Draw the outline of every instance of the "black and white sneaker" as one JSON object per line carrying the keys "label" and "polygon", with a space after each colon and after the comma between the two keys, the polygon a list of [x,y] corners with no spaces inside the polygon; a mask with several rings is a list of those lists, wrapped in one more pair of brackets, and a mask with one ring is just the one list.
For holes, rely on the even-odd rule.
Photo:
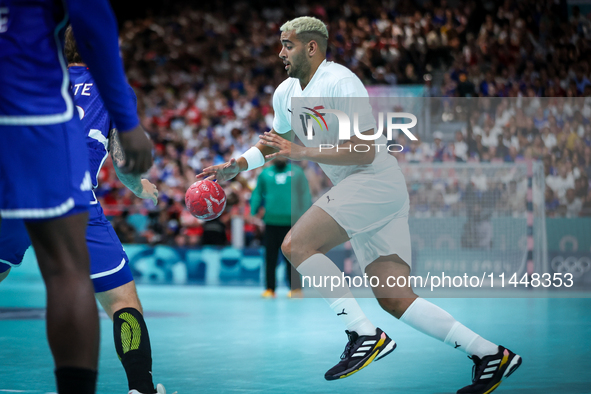
{"label": "black and white sneaker", "polygon": [[521,365],[522,361],[520,356],[499,345],[499,351],[496,355],[486,356],[481,359],[476,356],[469,357],[474,361],[472,384],[457,391],[457,394],[488,394],[493,392],[501,383],[503,379],[509,376]]}
{"label": "black and white sneaker", "polygon": [[393,351],[396,347],[396,343],[390,338],[380,329],[376,327],[376,334],[372,336],[360,336],[354,331],[346,331],[349,340],[341,357],[341,361],[325,374],[325,380],[335,380],[347,377],[357,372],[367,366],[372,362],[381,359]]}

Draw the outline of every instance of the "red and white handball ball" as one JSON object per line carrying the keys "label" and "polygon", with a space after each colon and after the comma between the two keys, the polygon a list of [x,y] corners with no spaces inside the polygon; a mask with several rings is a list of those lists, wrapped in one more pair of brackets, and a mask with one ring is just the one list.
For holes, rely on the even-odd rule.
{"label": "red and white handball ball", "polygon": [[216,182],[205,180],[195,182],[195,183],[190,186],[185,195],[185,203],[190,213],[197,218],[207,221],[218,218],[223,212],[226,206],[226,196],[222,187]]}

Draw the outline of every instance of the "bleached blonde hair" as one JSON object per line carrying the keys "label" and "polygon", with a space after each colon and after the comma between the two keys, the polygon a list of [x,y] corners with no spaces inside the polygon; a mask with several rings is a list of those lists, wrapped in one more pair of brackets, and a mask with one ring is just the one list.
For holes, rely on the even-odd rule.
{"label": "bleached blonde hair", "polygon": [[280,27],[280,31],[284,32],[287,31],[295,31],[297,38],[305,44],[309,43],[312,40],[316,41],[321,51],[326,52],[329,34],[326,25],[320,20],[314,17],[302,16],[286,22]]}

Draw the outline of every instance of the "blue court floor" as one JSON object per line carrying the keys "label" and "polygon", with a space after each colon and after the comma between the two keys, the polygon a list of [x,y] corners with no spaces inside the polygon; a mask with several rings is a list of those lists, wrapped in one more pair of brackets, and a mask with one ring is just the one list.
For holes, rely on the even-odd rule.
{"label": "blue court floor", "polygon": [[[152,286],[139,286],[152,342],[155,382],[164,383],[170,394],[176,390],[180,394],[213,393],[452,393],[470,382],[472,364],[465,354],[414,331],[383,312],[372,299],[363,299],[359,301],[369,318],[397,341],[398,347],[391,355],[342,381],[328,382],[323,379],[324,372],[337,362],[346,342],[346,336],[340,322],[321,299],[289,300],[282,291],[276,300],[262,300],[258,288],[233,287]],[[591,393],[591,299],[433,299],[435,303],[446,309],[460,321],[490,340],[508,347],[521,355],[525,361],[520,369],[499,387],[497,393],[554,394]],[[0,320],[0,393],[55,393],[51,357],[45,337],[45,325],[39,310],[16,311],[14,318]],[[104,317],[101,325],[102,335],[98,394],[126,394],[127,390],[125,375],[114,350],[111,323]],[[14,275],[0,285],[0,308],[42,308],[44,304],[44,289],[40,280]],[[23,321],[22,316],[33,317]]]}

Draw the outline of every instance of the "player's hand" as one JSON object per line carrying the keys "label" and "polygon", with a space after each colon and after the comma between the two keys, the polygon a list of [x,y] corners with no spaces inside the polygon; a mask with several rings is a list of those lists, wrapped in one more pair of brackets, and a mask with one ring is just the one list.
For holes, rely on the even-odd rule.
{"label": "player's hand", "polygon": [[123,173],[141,174],[146,172],[151,167],[153,162],[152,155],[152,151],[153,145],[142,127],[139,125],[130,131],[124,132],[119,132],[119,137],[125,156],[125,162],[119,167]]}
{"label": "player's hand", "polygon": [[240,171],[239,165],[236,159],[232,158],[229,162],[218,165],[208,167],[203,169],[202,173],[195,176],[199,180],[213,180],[215,179],[219,182],[229,180],[235,177]]}
{"label": "player's hand", "polygon": [[141,180],[142,188],[142,193],[137,197],[144,199],[150,199],[156,206],[158,202],[158,191],[157,187],[148,180],[147,179],[143,179]]}
{"label": "player's hand", "polygon": [[295,144],[288,140],[274,133],[266,132],[259,136],[261,144],[277,149],[279,151],[265,156],[266,159],[269,160],[279,156],[285,157],[295,161],[304,160],[306,159],[306,148],[302,146]]}

